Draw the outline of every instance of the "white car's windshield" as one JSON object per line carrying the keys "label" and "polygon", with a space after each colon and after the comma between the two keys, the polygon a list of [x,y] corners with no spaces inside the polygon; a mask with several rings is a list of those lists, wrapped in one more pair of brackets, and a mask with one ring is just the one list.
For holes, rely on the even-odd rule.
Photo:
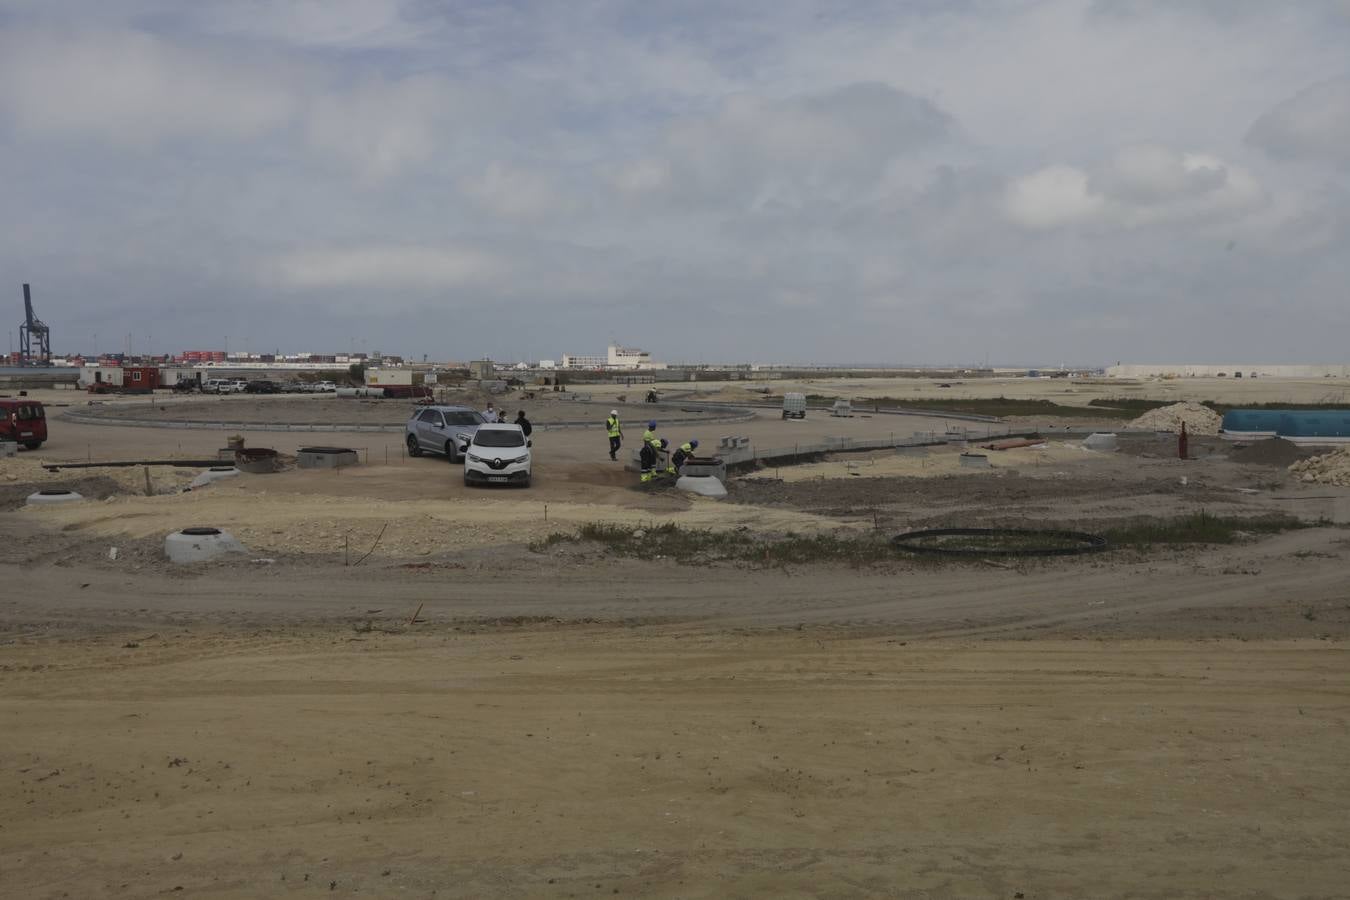
{"label": "white car's windshield", "polygon": [[521,447],[525,445],[524,435],[519,430],[479,430],[476,434],[473,441],[474,445],[481,447],[499,447],[503,448],[516,447]]}

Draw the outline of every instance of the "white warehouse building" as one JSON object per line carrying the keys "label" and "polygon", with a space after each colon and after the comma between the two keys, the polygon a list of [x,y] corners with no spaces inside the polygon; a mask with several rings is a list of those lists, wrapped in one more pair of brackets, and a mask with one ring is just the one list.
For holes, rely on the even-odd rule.
{"label": "white warehouse building", "polygon": [[649,352],[635,347],[627,347],[610,343],[606,356],[562,354],[562,368],[585,369],[642,369],[665,368],[662,364],[653,362]]}

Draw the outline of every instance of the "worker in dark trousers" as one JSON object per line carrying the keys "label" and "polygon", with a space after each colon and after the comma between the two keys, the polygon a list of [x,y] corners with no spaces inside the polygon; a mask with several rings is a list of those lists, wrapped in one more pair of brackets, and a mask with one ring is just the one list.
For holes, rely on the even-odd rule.
{"label": "worker in dark trousers", "polygon": [[640,451],[641,483],[648,483],[655,477],[660,453],[666,445],[665,439],[654,438],[650,441],[644,442]]}
{"label": "worker in dark trousers", "polygon": [[616,408],[612,409],[605,424],[609,441],[609,456],[612,461],[616,461],[618,452],[622,443],[622,429]]}
{"label": "worker in dark trousers", "polygon": [[654,420],[650,420],[647,425],[647,429],[643,432],[642,439],[644,444],[650,443],[657,438],[656,437],[657,422]]}
{"label": "worker in dark trousers", "polygon": [[693,456],[694,452],[699,444],[697,438],[686,442],[676,449],[671,457],[670,465],[667,469],[667,473],[673,475],[678,475],[684,463]]}

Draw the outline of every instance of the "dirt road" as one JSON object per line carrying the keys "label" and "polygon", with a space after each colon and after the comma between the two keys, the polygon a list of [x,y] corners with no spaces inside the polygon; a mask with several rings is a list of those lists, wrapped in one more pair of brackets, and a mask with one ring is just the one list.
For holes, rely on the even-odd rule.
{"label": "dirt road", "polygon": [[317,628],[224,631],[181,626],[62,641],[25,640],[5,648],[0,853],[8,895],[25,897],[280,896],[548,897],[573,896],[1279,897],[1344,895],[1349,691],[1345,647],[1321,642],[982,642],[866,637],[810,629],[781,636],[663,628],[556,627],[414,628],[395,634]]}

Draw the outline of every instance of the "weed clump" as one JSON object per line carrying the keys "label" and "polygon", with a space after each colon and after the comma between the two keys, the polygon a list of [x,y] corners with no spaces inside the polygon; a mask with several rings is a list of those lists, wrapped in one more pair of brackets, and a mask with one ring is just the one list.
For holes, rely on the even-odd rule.
{"label": "weed clump", "polygon": [[1143,521],[1108,530],[1105,534],[1110,546],[1144,549],[1157,545],[1200,544],[1232,544],[1252,535],[1277,533],[1309,526],[1296,518],[1276,515],[1256,518],[1248,518],[1217,516],[1202,511],[1189,515],[1168,519]]}
{"label": "weed clump", "polygon": [[718,531],[682,527],[672,522],[645,527],[601,522],[582,524],[574,534],[555,533],[543,540],[532,543],[529,548],[538,552],[562,542],[599,544],[615,555],[646,560],[663,558],[682,563],[729,561],[758,562],[771,564],[825,562],[865,564],[895,559],[899,556],[882,536],[869,534],[831,534],[801,535],[790,532],[778,535],[757,536],[747,531]]}

